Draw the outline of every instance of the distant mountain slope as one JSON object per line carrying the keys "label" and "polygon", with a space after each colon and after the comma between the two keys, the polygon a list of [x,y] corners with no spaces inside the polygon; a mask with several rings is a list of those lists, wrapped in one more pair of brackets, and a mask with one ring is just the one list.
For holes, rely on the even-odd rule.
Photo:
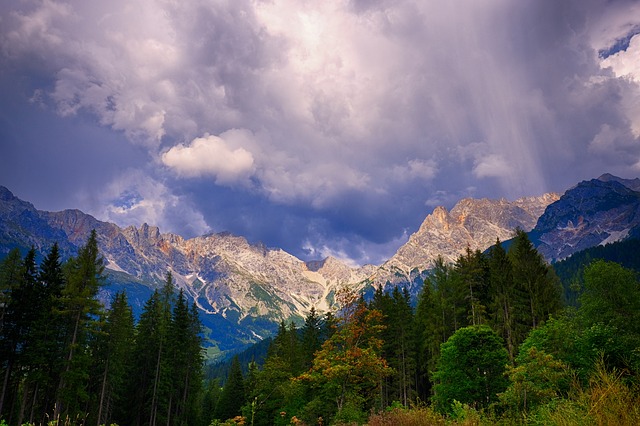
{"label": "distant mountain slope", "polygon": [[566,191],[559,200],[549,206],[539,219],[531,235],[538,249],[548,261],[562,260],[581,250],[591,247],[640,236],[640,193],[636,189],[640,188],[640,179],[626,180],[606,174],[597,179],[582,182]]}

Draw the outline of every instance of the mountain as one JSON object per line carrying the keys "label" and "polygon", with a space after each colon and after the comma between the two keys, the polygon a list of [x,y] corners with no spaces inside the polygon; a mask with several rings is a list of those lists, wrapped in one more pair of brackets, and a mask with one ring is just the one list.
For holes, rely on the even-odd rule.
{"label": "mountain", "polygon": [[323,312],[332,306],[334,293],[343,286],[363,281],[376,269],[373,265],[353,268],[333,258],[307,263],[280,249],[268,248],[261,244],[251,244],[244,238],[227,233],[211,234],[189,239],[170,233],[161,233],[157,227],[146,224],[121,228],[114,224],[100,221],[78,210],[55,212],[39,211],[31,204],[15,197],[8,189],[0,187],[0,258],[16,247],[25,252],[33,245],[42,257],[56,241],[59,245],[64,258],[75,255],[79,247],[85,243],[92,229],[96,229],[99,247],[106,262],[109,283],[101,296],[106,303],[115,291],[125,289],[133,306],[139,311],[154,289],[161,285],[167,271],[171,271],[177,287],[182,289],[200,308],[204,325],[209,329],[210,354],[233,350],[266,337],[275,331],[280,320],[301,322],[312,306]]}
{"label": "mountain", "polygon": [[425,274],[439,255],[447,262],[454,262],[468,248],[483,251],[495,243],[497,238],[503,241],[511,239],[516,228],[529,231],[535,226],[538,219],[547,206],[560,198],[559,194],[549,193],[538,197],[525,197],[511,202],[504,199],[496,200],[467,198],[460,201],[449,211],[443,207],[436,207],[432,213],[426,217],[418,231],[410,236],[408,242],[404,245],[370,277],[369,281],[374,288],[380,285],[395,285],[408,282],[417,290],[424,279]]}
{"label": "mountain", "polygon": [[565,192],[559,200],[549,206],[540,218],[530,235],[539,252],[550,262],[564,259],[579,251],[587,248],[627,239],[640,237],[640,179],[627,180],[606,174],[596,179],[581,182]]}
{"label": "mountain", "polygon": [[425,219],[420,227],[390,259],[379,266],[352,267],[334,258],[305,262],[282,250],[248,242],[245,238],[227,233],[210,234],[188,239],[175,234],[161,232],[157,227],[146,224],[121,228],[114,224],[100,221],[78,210],[51,212],[37,210],[33,205],[14,196],[8,189],[0,187],[0,259],[16,246],[25,252],[33,245],[42,257],[56,241],[64,257],[73,256],[86,241],[91,230],[96,229],[100,249],[107,263],[108,284],[101,294],[103,301],[108,302],[115,291],[125,289],[137,313],[154,289],[161,285],[167,271],[171,271],[177,285],[198,305],[207,333],[209,357],[215,357],[238,349],[272,334],[281,320],[300,322],[313,306],[321,313],[332,308],[336,291],[346,286],[367,292],[378,286],[408,285],[411,292],[417,294],[430,267],[438,256],[452,262],[468,248],[484,251],[497,240],[507,241],[516,229],[531,230],[530,237],[549,261],[564,258],[583,248],[640,234],[640,179],[628,180],[605,174],[597,179],[580,183],[563,194],[549,194],[515,200],[463,199],[449,211],[443,207],[437,207]]}

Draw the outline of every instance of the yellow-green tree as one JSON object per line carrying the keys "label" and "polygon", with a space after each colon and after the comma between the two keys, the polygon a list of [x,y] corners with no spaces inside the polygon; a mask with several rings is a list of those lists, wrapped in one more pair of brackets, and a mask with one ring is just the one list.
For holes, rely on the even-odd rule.
{"label": "yellow-green tree", "polygon": [[380,355],[383,342],[379,337],[382,328],[381,324],[382,316],[378,310],[368,308],[365,302],[352,292],[343,292],[338,295],[341,308],[336,332],[325,342],[317,353],[310,371],[299,378],[309,381],[312,387],[316,389],[316,400],[310,402],[310,407],[318,406],[327,407],[328,404],[322,404],[319,398],[333,402],[334,413],[307,413],[315,417],[320,416],[326,419],[335,415],[336,420],[347,421],[358,421],[364,419],[368,410],[375,403],[383,378],[392,373],[386,362]]}

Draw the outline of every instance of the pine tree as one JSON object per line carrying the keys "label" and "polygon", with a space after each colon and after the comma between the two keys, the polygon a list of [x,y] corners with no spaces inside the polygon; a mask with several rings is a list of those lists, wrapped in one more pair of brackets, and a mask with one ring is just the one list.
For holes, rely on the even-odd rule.
{"label": "pine tree", "polygon": [[197,416],[197,399],[201,391],[201,384],[203,379],[202,370],[203,363],[201,334],[202,328],[195,303],[190,309],[182,290],[180,290],[172,315],[167,351],[170,368],[170,383],[169,400],[167,406],[167,423],[178,425],[195,424]]}
{"label": "pine tree", "polygon": [[320,349],[322,342],[322,322],[315,309],[313,306],[305,319],[305,322],[302,328],[301,342],[302,364],[302,370],[308,370],[312,365],[315,352]]}
{"label": "pine tree", "polygon": [[86,391],[90,358],[87,348],[87,344],[91,330],[100,313],[101,305],[96,296],[104,281],[104,271],[103,258],[99,255],[96,230],[92,231],[85,246],[81,247],[77,256],[66,263],[64,269],[65,273],[66,285],[62,293],[61,306],[66,329],[65,358],[63,370],[58,388],[58,395],[53,419],[58,419],[64,414],[74,417],[78,415],[83,415],[85,404],[89,396]]}
{"label": "pine tree", "polygon": [[98,336],[94,354],[96,367],[97,397],[96,419],[97,425],[127,422],[121,407],[126,402],[125,384],[127,378],[130,374],[134,339],[134,320],[132,310],[127,300],[126,293],[118,292],[114,297],[110,309],[107,313],[102,333]]}
{"label": "pine tree", "polygon": [[487,277],[485,260],[482,254],[479,250],[473,251],[467,246],[465,254],[460,256],[457,261],[455,267],[455,275],[460,281],[460,288],[464,293],[467,315],[466,324],[471,325],[479,325],[485,323],[486,316],[487,296]]}
{"label": "pine tree", "polygon": [[516,235],[508,253],[512,266],[513,281],[518,294],[523,295],[523,297],[516,306],[517,317],[516,322],[517,330],[516,341],[522,341],[529,329],[536,327],[548,318],[550,314],[558,313],[562,306],[562,290],[559,280],[552,269],[534,247],[525,232],[517,229]]}
{"label": "pine tree", "polygon": [[459,310],[457,306],[461,304],[456,286],[458,282],[454,279],[453,268],[445,262],[442,257],[438,257],[435,262],[431,273],[426,279],[423,287],[419,295],[415,318],[416,326],[415,336],[416,360],[418,371],[418,393],[422,399],[426,399],[430,396],[432,383],[431,374],[435,369],[436,363],[440,355],[440,347],[458,328],[459,322],[457,318]]}
{"label": "pine tree", "polygon": [[65,284],[65,280],[57,244],[54,244],[40,266],[37,279],[37,288],[39,305],[34,327],[28,337],[31,343],[27,361],[31,368],[30,380],[32,381],[33,395],[29,412],[29,423],[33,423],[37,420],[33,416],[39,416],[39,420],[45,422],[44,415],[53,412],[55,400],[55,391],[60,379],[60,373],[64,367],[64,327],[60,316],[62,292]]}
{"label": "pine tree", "polygon": [[5,272],[15,280],[13,284],[9,283],[10,297],[6,309],[3,327],[3,336],[7,357],[7,366],[5,372],[5,380],[3,386],[3,394],[8,391],[12,396],[9,418],[15,415],[19,425],[23,421],[32,383],[33,366],[29,364],[30,347],[32,342],[29,338],[33,332],[41,307],[42,301],[37,278],[37,267],[35,261],[35,249],[31,248],[16,270],[14,265],[7,265]]}
{"label": "pine tree", "polygon": [[156,290],[144,306],[137,328],[137,335],[134,353],[134,360],[136,367],[132,378],[136,378],[129,384],[132,394],[132,406],[130,410],[133,423],[137,425],[146,424],[154,426],[165,423],[169,408],[169,400],[171,389],[171,383],[170,364],[168,354],[168,341],[174,297],[174,287],[172,274],[167,272],[164,284],[160,291]]}
{"label": "pine tree", "polygon": [[232,361],[228,377],[223,389],[216,410],[216,418],[222,420],[232,419],[233,418],[241,415],[241,408],[244,404],[246,400],[244,385],[244,381],[239,360],[236,354]]}
{"label": "pine tree", "polygon": [[161,337],[162,317],[159,292],[156,290],[145,303],[136,328],[136,338],[133,357],[134,370],[129,379],[128,384],[129,406],[129,416],[131,424],[136,425],[148,424],[151,411],[151,404],[159,343]]}
{"label": "pine tree", "polygon": [[490,324],[505,341],[509,355],[509,359],[513,361],[516,351],[522,340],[522,336],[518,336],[515,330],[515,312],[517,300],[522,299],[522,295],[516,293],[517,289],[514,285],[512,273],[512,266],[508,256],[499,239],[497,239],[496,244],[490,248],[488,256],[490,289],[490,301],[488,307]]}

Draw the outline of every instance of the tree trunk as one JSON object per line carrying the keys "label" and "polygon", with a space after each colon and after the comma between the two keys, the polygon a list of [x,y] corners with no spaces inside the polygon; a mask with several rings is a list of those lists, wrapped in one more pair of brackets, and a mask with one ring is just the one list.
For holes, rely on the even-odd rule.
{"label": "tree trunk", "polygon": [[109,359],[107,358],[102,381],[100,397],[98,412],[97,417],[97,426],[100,426],[102,418],[103,407],[106,390],[107,379],[107,375],[109,363]]}
{"label": "tree trunk", "polygon": [[23,424],[24,414],[28,397],[29,390],[28,387],[28,382],[25,378],[24,382],[24,386],[22,400],[19,413],[18,420],[18,425],[22,425]]}
{"label": "tree trunk", "polygon": [[4,377],[3,382],[2,392],[0,396],[0,415],[2,415],[3,411],[4,402],[7,388],[11,371],[13,366],[13,362],[10,360],[7,365],[7,366]]}
{"label": "tree trunk", "polygon": [[154,381],[154,385],[152,397],[151,412],[150,419],[150,423],[149,421],[150,426],[155,426],[157,411],[157,392],[159,380],[160,372],[160,368],[162,348],[162,340],[159,347],[156,367],[156,371]]}

